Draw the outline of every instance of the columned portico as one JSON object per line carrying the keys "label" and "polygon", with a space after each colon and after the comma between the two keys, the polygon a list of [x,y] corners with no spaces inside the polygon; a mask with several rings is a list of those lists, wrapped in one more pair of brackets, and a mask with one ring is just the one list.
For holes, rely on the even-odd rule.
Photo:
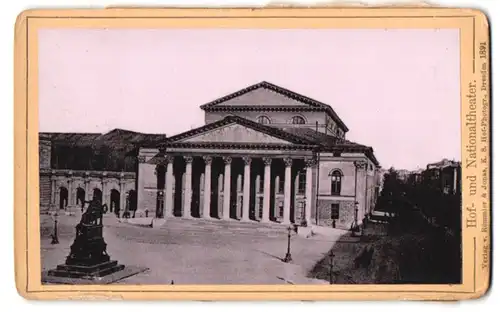
{"label": "columned portico", "polygon": [[[311,157],[283,158],[275,156],[261,156],[208,154],[204,155],[196,154],[184,155],[166,154],[162,163],[165,167],[165,182],[164,213],[165,217],[181,216],[187,218],[199,218],[209,219],[216,218],[226,220],[237,219],[247,222],[254,222],[259,221],[263,223],[278,222],[289,225],[294,219],[291,210],[293,206],[292,201],[292,171],[302,169],[305,162],[307,169],[305,195],[305,220],[308,225],[311,221],[312,201],[312,167],[313,162]],[[283,200],[284,201],[282,218],[278,217],[279,212],[276,207],[276,195],[280,190],[278,172],[284,177]],[[193,191],[193,183],[200,183],[199,191]],[[251,212],[252,204],[256,206],[255,217]],[[181,182],[178,189],[175,186],[177,178]],[[179,213],[174,215],[174,209],[178,209]],[[180,198],[176,203],[175,198]]]}

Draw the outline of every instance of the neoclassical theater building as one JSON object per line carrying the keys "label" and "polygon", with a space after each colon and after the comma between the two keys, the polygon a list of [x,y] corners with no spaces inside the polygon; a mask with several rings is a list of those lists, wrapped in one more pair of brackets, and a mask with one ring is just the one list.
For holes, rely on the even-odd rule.
{"label": "neoclassical theater building", "polygon": [[318,225],[348,229],[362,222],[363,218],[374,209],[378,193],[378,178],[379,164],[371,147],[346,140],[347,126],[329,105],[267,82],[261,82],[215,100],[200,107],[205,113],[205,125],[167,138],[158,143],[144,144],[138,148],[136,181],[137,197],[137,215],[164,218],[176,217],[233,220],[237,222],[256,222],[307,225]]}

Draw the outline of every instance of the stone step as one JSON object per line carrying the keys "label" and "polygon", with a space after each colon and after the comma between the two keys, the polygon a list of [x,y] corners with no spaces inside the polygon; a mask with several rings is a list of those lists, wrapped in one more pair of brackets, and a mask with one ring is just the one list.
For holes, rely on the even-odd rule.
{"label": "stone step", "polygon": [[162,227],[163,228],[169,230],[182,230],[186,232],[186,234],[193,235],[201,235],[214,233],[221,234],[247,234],[253,236],[286,236],[288,231],[286,226],[278,224],[266,224],[255,222],[256,223],[247,222],[219,220],[210,220],[190,219],[176,218],[174,219],[168,219]]}
{"label": "stone step", "polygon": [[206,232],[213,233],[238,233],[258,234],[275,233],[281,235],[286,235],[288,232],[284,231],[269,229],[265,230],[261,229],[236,228],[214,228],[206,227],[202,228],[180,227],[166,229],[173,230],[179,230],[181,229],[186,231],[206,233]]}
{"label": "stone step", "polygon": [[267,224],[255,222],[256,223],[249,223],[236,221],[213,221],[209,220],[205,221],[201,220],[179,219],[168,219],[162,227],[173,229],[174,228],[198,229],[213,230],[248,230],[258,232],[263,232],[274,231],[286,233],[287,231],[287,227],[283,225],[277,224]]}
{"label": "stone step", "polygon": [[252,221],[226,220],[209,220],[194,218],[168,218],[163,226],[168,227],[175,226],[179,225],[184,227],[188,226],[199,227],[206,227],[229,228],[240,228],[263,229],[274,229],[286,231],[288,226],[279,223],[273,222],[265,223],[256,221]]}

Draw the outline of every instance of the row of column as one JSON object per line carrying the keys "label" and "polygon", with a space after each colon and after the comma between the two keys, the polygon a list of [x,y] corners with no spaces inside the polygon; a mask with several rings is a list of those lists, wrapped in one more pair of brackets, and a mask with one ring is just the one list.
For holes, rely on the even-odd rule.
{"label": "row of column", "polygon": [[[58,180],[56,176],[51,176],[51,204],[58,209],[58,204],[57,199],[60,198],[60,188],[57,187],[57,180]],[[74,179],[69,178],[67,185],[68,195],[68,207],[76,206],[76,197],[77,195],[76,190],[73,189]],[[93,196],[93,190],[90,190],[90,183],[91,179],[85,178],[84,182],[85,200],[88,201],[92,200]],[[108,195],[107,185],[107,181],[102,181],[102,203],[110,206],[110,200],[109,200],[110,192]],[[125,191],[124,182],[120,180],[119,184],[120,190],[119,189],[120,197],[120,207],[121,211],[124,207],[125,201],[124,195]]]}
{"label": "row of column", "polygon": [[[284,186],[284,201],[283,224],[289,224],[291,219],[292,171],[293,158],[285,158],[283,161],[285,165]],[[242,157],[244,163],[243,184],[242,221],[250,221],[250,216],[251,168],[252,158],[247,156]],[[270,222],[271,177],[271,166],[273,158],[262,158],[264,165],[263,210],[261,222]],[[210,218],[211,199],[212,165],[213,157],[206,154],[203,158],[205,164],[204,179],[204,189],[202,215],[203,218]],[[184,196],[182,211],[183,217],[190,217],[191,204],[193,191],[192,190],[192,170],[193,156],[184,156],[185,163]],[[230,219],[231,191],[231,168],[232,158],[229,156],[224,156],[223,207],[222,219]],[[174,156],[166,156],[165,207],[167,217],[173,215],[173,206]],[[305,200],[305,220],[307,224],[311,224],[312,199],[312,166],[314,163],[313,159],[305,159],[306,173]]]}

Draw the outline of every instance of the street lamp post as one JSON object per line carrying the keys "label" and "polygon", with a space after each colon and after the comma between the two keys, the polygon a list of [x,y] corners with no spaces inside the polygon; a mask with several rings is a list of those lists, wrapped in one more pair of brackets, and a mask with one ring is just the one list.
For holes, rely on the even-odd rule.
{"label": "street lamp post", "polygon": [[283,262],[288,263],[292,261],[291,252],[290,253],[290,249],[291,231],[292,229],[289,225],[288,230],[288,239],[287,252],[284,259],[283,258]]}
{"label": "street lamp post", "polygon": [[58,226],[58,216],[57,212],[54,216],[54,231],[52,235],[52,239],[51,244],[59,244],[57,228]]}
{"label": "street lamp post", "polygon": [[333,284],[333,259],[335,256],[333,253],[333,249],[331,249],[330,252],[330,267],[329,274],[330,272],[329,280],[330,284]]}
{"label": "street lamp post", "polygon": [[351,235],[354,236],[355,236],[357,231],[358,231],[358,212],[359,210],[358,205],[359,203],[357,201],[353,204],[355,204],[354,215],[354,220],[353,224],[351,228]]}

